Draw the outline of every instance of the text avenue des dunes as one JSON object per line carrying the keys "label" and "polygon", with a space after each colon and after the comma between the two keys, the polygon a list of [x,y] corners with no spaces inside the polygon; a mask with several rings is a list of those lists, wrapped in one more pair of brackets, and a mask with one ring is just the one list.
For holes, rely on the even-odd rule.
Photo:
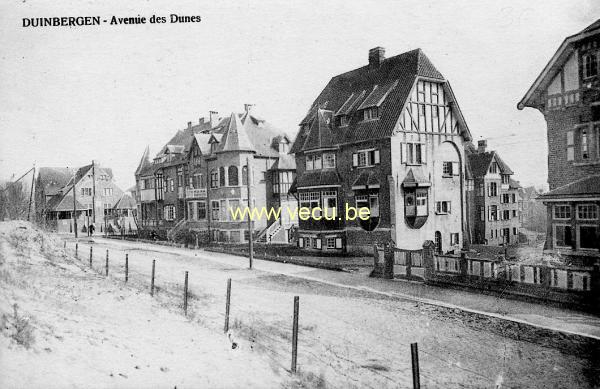
{"label": "text avenue des dunes", "polygon": [[46,17],[22,18],[22,27],[67,27],[90,26],[103,24],[116,25],[129,25],[152,24],[177,23],[197,23],[201,22],[201,16],[192,16],[173,14],[167,16],[152,15],[150,18],[143,16],[124,17],[112,16],[109,18],[102,18],[99,16],[80,16]]}

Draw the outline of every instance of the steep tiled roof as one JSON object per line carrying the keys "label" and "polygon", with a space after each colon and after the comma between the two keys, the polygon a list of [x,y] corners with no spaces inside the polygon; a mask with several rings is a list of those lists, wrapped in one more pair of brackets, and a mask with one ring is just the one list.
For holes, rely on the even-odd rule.
{"label": "steep tiled roof", "polygon": [[[54,196],[48,201],[47,208],[48,211],[73,211],[73,196],[71,195],[59,194]],[[88,208],[83,205],[76,199],[76,210],[84,210]]]}
{"label": "steep tiled roof", "polygon": [[45,195],[55,195],[69,182],[73,175],[75,170],[67,167],[40,167],[38,170],[38,177],[37,179],[44,189]]}
{"label": "steep tiled roof", "polygon": [[486,152],[482,153],[476,153],[468,155],[467,162],[473,177],[482,177],[486,175],[488,171],[491,162],[492,162],[494,154],[493,152]]}
{"label": "steep tiled roof", "polygon": [[135,175],[142,174],[144,174],[149,166],[151,166],[151,163],[149,159],[149,147],[148,145],[144,151],[144,152],[136,170]]}
{"label": "steep tiled roof", "polygon": [[317,112],[317,120],[313,120],[307,137],[305,139],[302,149],[305,150],[317,149],[334,146],[336,143],[335,137],[333,131],[333,112],[328,110],[318,109]]}
{"label": "steep tiled roof", "polygon": [[295,158],[291,155],[287,154],[280,154],[278,159],[270,169],[271,170],[295,170],[296,168]]}
{"label": "steep tiled roof", "polygon": [[490,166],[491,162],[495,159],[502,174],[506,174],[511,175],[515,173],[511,170],[508,166],[499,156],[494,150],[489,152],[483,152],[467,153],[467,164],[470,171],[473,177],[482,177],[486,175]]}
{"label": "steep tiled roof", "polygon": [[[92,174],[92,166],[94,166],[94,173],[96,176],[103,175],[108,175],[112,180],[113,176],[112,168],[108,168],[100,167],[97,163],[93,165],[92,164],[86,165],[78,169],[75,175],[75,183],[79,182],[84,176],[88,174]],[[72,185],[74,179],[70,179],[66,186]]]}
{"label": "steep tiled roof", "polygon": [[210,153],[210,146],[209,142],[211,135],[206,133],[195,134],[195,138],[198,145],[202,154],[205,155]]}
{"label": "steep tiled roof", "polygon": [[124,193],[121,197],[115,204],[113,208],[116,209],[136,209],[136,203],[134,199],[129,195]]}
{"label": "steep tiled roof", "polygon": [[217,152],[236,151],[253,151],[254,147],[248,136],[245,126],[242,123],[238,115],[234,113],[231,113],[229,122],[223,133]]}
{"label": "steep tiled roof", "polygon": [[333,139],[333,144],[342,144],[392,136],[392,132],[415,81],[418,76],[432,78],[444,81],[444,78],[419,48],[384,60],[376,67],[369,65],[333,77],[314,102],[301,124],[312,123],[308,129],[301,129],[290,152],[294,153],[315,147],[319,139],[323,140],[322,127],[314,124],[315,120],[322,121],[319,113],[330,112],[341,114],[348,114],[356,112],[359,106],[380,106],[380,119],[371,121],[362,121],[362,118],[352,117],[348,126],[339,128],[330,124],[324,140]]}
{"label": "steep tiled roof", "polygon": [[333,170],[316,170],[318,171],[308,172],[297,178],[296,187],[298,188],[318,186],[334,186],[340,184],[342,181],[337,171]]}
{"label": "steep tiled roof", "polygon": [[420,168],[415,168],[414,170],[411,168],[402,182],[402,186],[407,187],[426,187],[431,186],[431,183],[423,173]]}
{"label": "steep tiled roof", "polygon": [[555,189],[539,196],[542,200],[566,198],[574,196],[581,197],[600,197],[600,175],[592,175]]}

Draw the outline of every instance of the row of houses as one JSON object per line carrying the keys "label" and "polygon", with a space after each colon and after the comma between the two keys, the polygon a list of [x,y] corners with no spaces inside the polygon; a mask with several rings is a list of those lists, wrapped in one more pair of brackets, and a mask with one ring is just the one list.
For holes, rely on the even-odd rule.
{"label": "row of houses", "polygon": [[[291,142],[288,136],[265,120],[252,114],[251,105],[247,104],[243,113],[232,113],[224,118],[219,118],[217,112],[211,111],[208,118],[201,118],[197,124],[188,123],[187,128],[176,133],[151,161],[147,148],[135,173],[137,189],[136,193],[141,226],[147,233],[164,238],[176,239],[178,234],[198,236],[200,242],[242,242],[248,240],[247,218],[235,218],[230,209],[242,209],[248,206],[259,208],[295,208],[295,199],[288,193],[295,176],[296,169],[293,157],[288,154]],[[282,212],[283,217],[276,220],[259,219],[254,222],[255,233],[252,239],[262,239],[272,242],[286,243],[290,241],[294,224],[287,212]],[[252,204],[248,205],[249,191]]]}
{"label": "row of houses", "polygon": [[[277,220],[254,220],[255,239],[284,243],[292,241],[301,248],[329,252],[372,251],[372,244],[392,244],[408,249],[420,248],[425,240],[435,241],[438,252],[458,251],[467,243],[508,244],[517,241],[520,225],[519,184],[511,178],[513,172],[497,153],[487,151],[485,140],[475,146],[450,84],[419,48],[387,59],[383,47],[369,50],[368,65],[333,77],[308,110],[293,141],[281,130],[252,114],[250,104],[243,111],[220,119],[217,111],[177,132],[151,160],[147,148],[135,173],[139,223],[146,233],[172,239],[191,234],[204,241],[243,242],[248,240],[247,221],[233,219],[230,210],[248,204],[248,187],[253,207],[308,209],[314,217],[305,220],[292,218],[285,210]],[[347,217],[347,207],[368,208],[371,216],[366,220]]]}

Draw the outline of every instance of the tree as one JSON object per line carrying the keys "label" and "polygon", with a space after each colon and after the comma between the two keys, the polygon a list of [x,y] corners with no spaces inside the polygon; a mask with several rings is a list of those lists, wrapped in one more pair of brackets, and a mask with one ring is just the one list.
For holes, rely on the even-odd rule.
{"label": "tree", "polygon": [[26,186],[22,180],[17,182],[7,182],[3,184],[0,184],[0,218],[12,220],[18,219],[27,220],[29,209],[29,189],[27,185]]}

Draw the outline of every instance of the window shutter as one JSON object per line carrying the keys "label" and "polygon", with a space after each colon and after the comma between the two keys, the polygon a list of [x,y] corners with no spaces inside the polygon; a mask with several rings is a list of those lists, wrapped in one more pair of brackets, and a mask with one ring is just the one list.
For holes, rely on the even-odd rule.
{"label": "window shutter", "polygon": [[302,248],[304,247],[304,238],[300,237],[298,241],[299,247]]}
{"label": "window shutter", "polygon": [[448,201],[447,204],[447,212],[450,213],[451,213],[451,201]]}
{"label": "window shutter", "polygon": [[407,161],[407,147],[406,143],[401,143],[401,163],[406,163]]}
{"label": "window shutter", "polygon": [[318,238],[315,238],[316,240],[317,249],[321,249],[322,247],[322,239]]}
{"label": "window shutter", "polygon": [[452,174],[455,176],[459,176],[460,174],[459,167],[459,163],[457,162],[452,162]]}
{"label": "window shutter", "polygon": [[358,155],[357,153],[353,153],[352,158],[353,158],[352,161],[352,165],[353,167],[357,167],[358,165]]}
{"label": "window shutter", "polygon": [[492,218],[491,208],[489,205],[488,208],[488,220],[490,220],[491,222]]}
{"label": "window shutter", "polygon": [[427,145],[423,143],[422,145],[421,143],[421,162],[422,164],[426,164],[427,162]]}
{"label": "window shutter", "polygon": [[336,238],[335,243],[335,247],[339,249],[343,248],[342,247],[342,238]]}
{"label": "window shutter", "polygon": [[375,150],[374,153],[374,164],[379,164],[380,162],[380,152],[379,150]]}

